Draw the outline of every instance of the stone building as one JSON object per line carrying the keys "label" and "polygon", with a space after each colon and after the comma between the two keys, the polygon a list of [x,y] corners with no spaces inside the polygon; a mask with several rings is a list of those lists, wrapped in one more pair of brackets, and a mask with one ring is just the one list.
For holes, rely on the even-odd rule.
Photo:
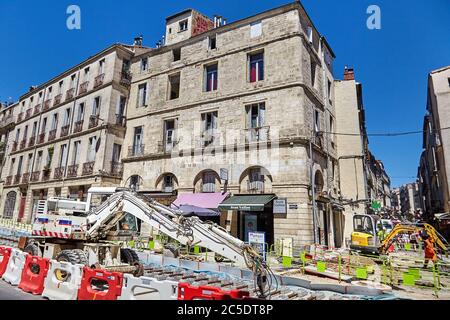
{"label": "stone building", "polygon": [[369,148],[369,141],[366,129],[362,84],[356,81],[354,69],[345,67],[344,79],[335,81],[336,119],[337,145],[341,195],[345,210],[345,226],[344,235],[345,239],[349,239],[353,228],[353,214],[375,213],[370,209],[372,201],[379,201],[384,208],[391,207],[390,194],[390,180],[381,161],[375,159]]}
{"label": "stone building", "polygon": [[9,148],[1,177],[4,187],[0,208],[3,217],[12,218],[18,221],[30,223],[37,208],[38,201],[51,196],[57,196],[84,199],[85,193],[90,186],[119,186],[122,178],[121,154],[125,130],[125,109],[128,97],[130,79],[128,71],[129,63],[136,48],[122,45],[113,45],[43,84],[37,87],[31,87],[29,91],[21,96],[12,113],[8,113],[7,118],[12,116],[15,123],[15,129],[5,138]]}
{"label": "stone building", "polygon": [[403,217],[410,219],[414,218],[421,210],[419,198],[419,188],[417,183],[410,183],[404,185],[400,187],[400,201],[401,213]]}
{"label": "stone building", "polygon": [[193,10],[187,10],[166,19],[166,44],[145,53],[135,55],[131,63],[132,82],[127,113],[127,130],[124,142],[125,147],[123,184],[137,189],[142,193],[183,196],[185,202],[198,203],[209,200],[209,208],[222,210],[221,224],[237,236],[246,241],[249,231],[266,232],[266,242],[272,244],[277,239],[291,239],[295,245],[317,243],[338,247],[342,244],[343,214],[337,200],[339,193],[336,140],[334,136],[335,118],[333,64],[334,55],[324,37],[320,35],[300,3],[296,2],[227,24],[219,18],[211,20]]}
{"label": "stone building", "polygon": [[424,211],[425,219],[432,221],[436,214],[450,213],[450,192],[449,188],[450,180],[450,130],[447,129],[450,127],[450,66],[448,66],[431,72],[428,78],[428,90],[427,113],[424,120],[423,148],[418,173],[420,200]]}

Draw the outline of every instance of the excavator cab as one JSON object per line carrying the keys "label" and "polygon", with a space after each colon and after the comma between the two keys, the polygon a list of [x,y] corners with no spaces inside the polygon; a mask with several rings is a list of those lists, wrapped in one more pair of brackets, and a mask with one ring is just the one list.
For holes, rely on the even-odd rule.
{"label": "excavator cab", "polygon": [[380,218],[374,215],[356,214],[353,218],[353,231],[351,235],[351,244],[350,246],[351,250],[361,252],[368,254],[373,254],[377,255],[379,251],[378,249],[380,245],[380,230],[382,230],[383,226],[380,222]]}

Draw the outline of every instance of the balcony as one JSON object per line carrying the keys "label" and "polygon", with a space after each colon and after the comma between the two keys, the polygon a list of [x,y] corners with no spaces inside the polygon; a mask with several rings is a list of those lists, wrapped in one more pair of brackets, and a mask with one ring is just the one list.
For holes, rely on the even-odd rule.
{"label": "balcony", "polygon": [[66,91],[66,98],[65,100],[67,101],[73,99],[75,92],[75,88],[72,88]]}
{"label": "balcony", "polygon": [[31,175],[31,182],[38,182],[40,178],[40,173],[42,172],[38,171],[37,172],[33,172]]}
{"label": "balcony", "polygon": [[82,120],[80,121],[78,121],[75,123],[73,133],[77,133],[82,131],[83,129],[83,125],[84,121]]}
{"label": "balcony", "polygon": [[51,169],[44,169],[42,172],[42,181],[45,182],[50,180],[51,173]]}
{"label": "balcony", "polygon": [[31,108],[27,110],[25,115],[25,119],[29,119],[33,114],[33,109]]}
{"label": "balcony", "polygon": [[83,166],[82,175],[84,176],[88,175],[92,175],[93,174],[95,162],[87,162],[89,163],[84,163]]}
{"label": "balcony", "polygon": [[44,102],[43,107],[43,111],[49,110],[50,109],[52,100],[50,99],[48,99]]}
{"label": "balcony", "polygon": [[45,142],[45,137],[46,133],[44,132],[40,134],[38,140],[38,144],[41,144]]}
{"label": "balcony", "polygon": [[264,141],[266,141],[270,140],[270,127],[266,126],[268,127],[262,127],[252,128],[246,129],[246,143]]}
{"label": "balcony", "polygon": [[78,173],[78,171],[79,165],[72,165],[68,167],[67,177],[71,178],[76,177],[77,177]]}
{"label": "balcony", "polygon": [[55,96],[53,104],[53,106],[56,106],[60,104],[62,100],[62,94],[57,94],[59,95]]}
{"label": "balcony", "polygon": [[121,73],[121,77],[120,84],[124,86],[129,87],[131,84],[131,73],[128,71],[122,71]]}
{"label": "balcony", "polygon": [[62,178],[64,174],[64,167],[59,167],[61,168],[56,168],[54,174],[54,180],[58,180],[62,179]]}
{"label": "balcony", "polygon": [[16,152],[18,147],[18,143],[19,142],[15,141],[13,143],[11,152]]}
{"label": "balcony", "polygon": [[17,118],[17,122],[21,122],[23,119],[23,112],[22,112],[18,114]]}
{"label": "balcony", "polygon": [[14,123],[13,116],[14,115],[10,114],[6,116],[0,121],[0,128],[2,128],[6,127],[11,124]]}
{"label": "balcony", "polygon": [[87,92],[88,90],[89,82],[87,81],[81,84],[80,85],[79,90],[79,94],[83,94]]}
{"label": "balcony", "polygon": [[163,153],[167,154],[170,153],[175,150],[179,143],[178,139],[177,141],[174,140],[170,142],[166,141],[159,141],[158,144],[158,153]]}
{"label": "balcony", "polygon": [[97,115],[91,115],[89,119],[89,125],[88,127],[89,129],[94,128],[98,126],[99,118]]}
{"label": "balcony", "polygon": [[259,180],[261,181],[248,181],[247,188],[248,192],[254,194],[263,194],[265,191],[265,185],[264,180]]}
{"label": "balcony", "polygon": [[21,149],[19,150],[25,149],[27,142],[27,140],[25,139],[21,141],[19,149]]}
{"label": "balcony", "polygon": [[111,164],[111,175],[115,177],[122,177],[123,173],[123,164],[121,163],[112,161]]}
{"label": "balcony", "polygon": [[56,139],[57,129],[53,129],[55,130],[51,130],[49,133],[48,140],[49,142],[54,140]]}
{"label": "balcony", "polygon": [[36,115],[40,113],[41,109],[41,104],[39,104],[35,106],[34,109],[34,115]]}
{"label": "balcony", "polygon": [[14,184],[16,185],[20,184],[21,178],[22,177],[21,174],[17,174],[19,175],[14,176]]}
{"label": "balcony", "polygon": [[69,134],[70,126],[71,125],[66,125],[62,127],[61,130],[60,136],[61,138],[67,136]]}
{"label": "balcony", "polygon": [[36,137],[34,136],[30,138],[28,143],[28,147],[33,147],[35,145]]}
{"label": "balcony", "polygon": [[99,75],[95,78],[94,83],[94,88],[96,88],[102,85],[104,81],[105,74],[104,73]]}
{"label": "balcony", "polygon": [[128,148],[128,157],[139,157],[144,155],[145,151],[145,145],[141,144],[142,145],[135,145]]}
{"label": "balcony", "polygon": [[13,178],[12,176],[8,176],[5,181],[5,186],[10,186],[12,183]]}
{"label": "balcony", "polygon": [[116,114],[116,125],[124,127],[126,127],[126,117],[122,115]]}
{"label": "balcony", "polygon": [[30,173],[24,173],[22,177],[22,184],[28,184],[29,182],[30,177]]}

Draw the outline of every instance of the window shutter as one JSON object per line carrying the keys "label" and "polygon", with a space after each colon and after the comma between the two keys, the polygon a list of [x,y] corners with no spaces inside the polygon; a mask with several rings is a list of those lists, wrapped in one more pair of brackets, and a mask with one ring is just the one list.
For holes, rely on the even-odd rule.
{"label": "window shutter", "polygon": [[259,127],[263,127],[265,124],[265,104],[263,103],[264,104],[260,104],[259,111]]}

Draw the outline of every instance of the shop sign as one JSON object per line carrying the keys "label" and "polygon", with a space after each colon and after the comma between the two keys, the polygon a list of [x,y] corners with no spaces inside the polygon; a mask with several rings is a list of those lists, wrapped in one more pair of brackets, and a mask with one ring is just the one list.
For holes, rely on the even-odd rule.
{"label": "shop sign", "polygon": [[286,214],[287,212],[287,199],[285,198],[280,198],[273,201],[273,213],[276,214]]}
{"label": "shop sign", "polygon": [[292,210],[298,210],[298,204],[296,203],[289,203],[289,209]]}

